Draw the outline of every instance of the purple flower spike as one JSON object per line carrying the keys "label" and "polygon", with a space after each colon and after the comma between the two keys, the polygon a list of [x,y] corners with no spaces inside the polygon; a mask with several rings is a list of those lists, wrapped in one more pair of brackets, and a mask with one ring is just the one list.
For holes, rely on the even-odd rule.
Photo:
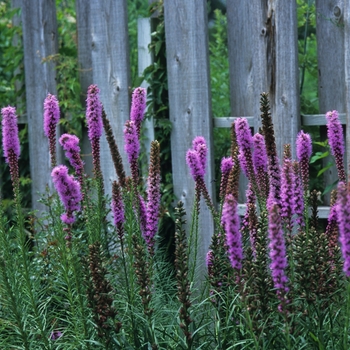
{"label": "purple flower spike", "polygon": [[9,107],[2,108],[1,112],[2,116],[2,136],[3,150],[6,162],[9,164],[11,177],[14,188],[18,188],[19,184],[19,176],[18,159],[20,155],[20,143],[18,135],[18,127],[17,122],[16,109],[13,107],[7,106]]}
{"label": "purple flower spike", "polygon": [[61,219],[65,224],[71,224],[75,222],[75,218],[73,214],[74,211],[79,211],[82,198],[80,183],[74,179],[74,177],[68,174],[68,169],[65,165],[61,165],[55,167],[52,171],[51,175],[53,179],[53,182],[60,198],[65,208],[66,213],[62,214]]}
{"label": "purple flower spike", "polygon": [[345,183],[341,181],[338,185],[338,199],[337,212],[339,228],[339,240],[341,244],[341,250],[344,262],[343,270],[347,277],[350,277],[350,205],[349,207],[350,200],[350,196]]}
{"label": "purple flower spike", "polygon": [[145,235],[145,239],[148,246],[150,252],[153,252],[154,238],[158,228],[158,222],[160,202],[161,195],[160,192],[160,144],[156,141],[152,141],[151,146],[150,164],[149,171],[148,181],[147,198],[147,219]]}
{"label": "purple flower spike", "polygon": [[233,162],[232,157],[225,157],[227,158],[222,158],[221,165],[221,170],[222,174],[229,174],[233,166]]}
{"label": "purple flower spike", "polygon": [[281,183],[281,216],[283,219],[289,234],[291,234],[293,228],[292,223],[292,217],[294,209],[294,205],[293,201],[294,197],[294,187],[295,181],[292,161],[290,159],[286,158],[283,165]]}
{"label": "purple flower spike", "polygon": [[138,182],[138,158],[140,150],[140,145],[137,133],[135,122],[127,120],[125,124],[124,135],[124,148],[128,156],[128,160],[131,168],[132,177],[134,182],[134,185],[136,189]]}
{"label": "purple flower spike", "polygon": [[224,198],[226,191],[229,177],[231,170],[233,167],[233,162],[232,157],[228,157],[226,158],[222,158],[221,165],[221,174],[222,172],[220,187],[220,198]]}
{"label": "purple flower spike", "polygon": [[206,142],[203,136],[196,136],[192,142],[193,150],[198,154],[201,165],[205,173],[207,153],[208,152]]}
{"label": "purple flower spike", "polygon": [[298,135],[297,134],[296,147],[296,151],[297,157],[299,161],[301,174],[302,174],[302,178],[304,190],[304,192],[308,192],[309,180],[309,160],[311,156],[312,152],[312,143],[310,135],[306,133],[303,132],[305,131],[300,131]]}
{"label": "purple flower spike", "polygon": [[141,87],[138,87],[133,91],[132,98],[130,116],[130,120],[134,122],[138,133],[138,137],[140,137],[140,134],[141,124],[143,120],[146,107],[146,89]]}
{"label": "purple flower spike", "polygon": [[189,166],[191,174],[194,180],[197,181],[198,178],[204,178],[205,173],[205,169],[203,167],[198,154],[196,151],[190,149],[190,150],[187,151],[186,156],[186,161],[188,166]]}
{"label": "purple flower spike", "polygon": [[261,134],[257,133],[253,137],[254,150],[253,155],[253,160],[254,170],[261,196],[262,195],[266,200],[269,192],[269,181],[267,172],[268,160],[266,149],[265,140]]}
{"label": "purple flower spike", "polygon": [[60,137],[59,142],[65,151],[65,154],[69,161],[72,167],[74,167],[77,176],[81,185],[82,185],[83,179],[83,162],[81,159],[80,154],[79,139],[77,136],[68,134],[64,134]]}
{"label": "purple flower spike", "polygon": [[235,129],[237,138],[237,142],[239,147],[239,158],[242,170],[247,176],[253,185],[255,183],[255,179],[252,155],[253,144],[253,140],[248,122],[246,118],[238,118],[235,122]]}
{"label": "purple flower spike", "polygon": [[346,182],[346,178],[343,159],[345,150],[344,144],[343,129],[339,119],[338,111],[334,110],[329,112],[326,114],[327,124],[327,134],[332,153],[335,158],[337,170],[338,170],[339,181]]}
{"label": "purple flower spike", "polygon": [[242,243],[242,239],[239,227],[240,226],[237,208],[237,203],[235,199],[232,194],[228,194],[225,203],[224,202],[221,222],[226,234],[226,238],[228,249],[228,253],[231,265],[237,271],[241,270],[242,266],[243,254]]}
{"label": "purple flower spike", "polygon": [[49,148],[51,159],[51,163],[52,167],[56,166],[56,128],[59,121],[60,115],[59,105],[57,99],[54,95],[48,94],[44,102],[44,134],[48,137],[49,143]]}
{"label": "purple flower spike", "polygon": [[87,101],[86,99],[87,105],[86,116],[88,127],[88,135],[90,140],[93,140],[95,138],[100,138],[102,135],[103,126],[102,117],[102,105],[100,101],[99,95],[100,89],[95,85],[90,85],[88,89],[87,96]]}
{"label": "purple flower spike", "polygon": [[125,221],[124,208],[124,206],[120,190],[120,186],[115,180],[112,185],[112,198],[111,207],[114,220],[114,224],[117,229],[118,237],[119,235],[120,241],[123,237],[123,225]]}
{"label": "purple flower spike", "polygon": [[7,163],[11,162],[9,159],[11,151],[19,158],[20,154],[20,143],[18,133],[17,117],[16,113],[16,109],[13,107],[7,106],[9,107],[2,108],[1,112],[3,117],[2,121],[3,149],[4,155]]}
{"label": "purple flower spike", "polygon": [[299,228],[303,228],[305,226],[304,217],[304,202],[303,189],[299,168],[299,163],[296,161],[294,161],[293,164],[294,181],[293,188],[294,195],[293,202],[293,212],[296,216],[296,223],[298,224]]}
{"label": "purple flower spike", "polygon": [[[287,261],[286,252],[285,242],[283,234],[282,227],[281,217],[279,211],[279,206],[275,203],[270,205],[268,221],[269,239],[269,254],[271,261],[270,267],[272,275],[274,286],[277,290],[277,294],[279,299],[281,300],[282,304],[287,302],[285,297],[289,290],[288,285],[288,278],[285,273],[285,271],[288,265]],[[280,304],[279,311],[283,311],[283,305]]]}

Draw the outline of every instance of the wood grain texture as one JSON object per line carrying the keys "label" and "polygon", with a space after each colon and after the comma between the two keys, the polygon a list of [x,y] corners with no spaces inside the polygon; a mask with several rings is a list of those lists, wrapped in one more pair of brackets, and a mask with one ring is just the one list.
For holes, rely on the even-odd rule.
{"label": "wood grain texture", "polygon": [[350,163],[350,5],[349,1],[345,1],[343,10],[344,32],[344,47],[345,81],[345,101],[346,123],[347,121],[346,130],[346,143],[347,163],[346,170],[349,175]]}
{"label": "wood grain texture", "polygon": [[[271,105],[271,111],[274,124],[277,148],[280,159],[283,152],[283,144],[288,143],[294,144],[297,133],[300,128],[300,110],[298,76],[296,0],[286,2],[274,0],[268,1],[264,0],[242,1],[227,0],[229,64],[230,68],[231,112],[233,116],[255,116],[254,124],[256,132],[261,125],[259,100],[261,92],[268,92]],[[240,190],[239,202],[245,201]]]}
{"label": "wood grain texture", "polygon": [[[192,147],[193,138],[200,135],[206,138],[209,152],[207,166],[206,182],[210,195],[214,198],[214,187],[211,181],[214,177],[212,127],[211,102],[209,72],[207,18],[206,0],[164,0],[165,29],[167,46],[167,62],[169,97],[170,118],[172,123],[171,146],[174,189],[177,199],[183,201],[187,212],[187,221],[191,222],[191,215],[194,197],[194,182],[191,176],[185,160],[187,150]],[[208,248],[213,230],[213,221],[205,203],[201,203],[200,228],[200,244],[199,248],[200,262],[204,265],[204,258]]]}
{"label": "wood grain texture", "polygon": [[[124,143],[123,130],[125,122],[129,119],[130,103],[130,70],[127,19],[127,9],[126,0],[105,1],[99,0],[91,0],[90,5],[91,39],[90,46],[92,53],[92,63],[93,83],[98,85],[100,89],[100,96],[106,112],[107,116],[111,123],[114,135],[120,152],[122,156],[125,169],[127,173],[130,173],[126,155],[124,151]],[[105,189],[107,194],[111,194],[111,182],[117,178],[112,163],[108,144],[104,136],[101,137],[101,165],[105,183]]]}
{"label": "wood grain texture", "polygon": [[[344,38],[343,15],[344,8],[343,4],[343,0],[316,0],[316,28],[318,67],[318,83],[319,109],[320,113],[325,113],[331,110],[337,110],[341,113],[345,113],[345,82],[344,77],[345,73],[344,64]],[[324,172],[324,178],[325,186],[329,185],[335,182],[338,178],[336,167],[334,166]],[[327,131],[326,127],[320,127],[321,137],[324,141],[327,137]],[[330,156],[322,161],[325,166],[330,162],[334,162],[334,158]],[[330,199],[330,193],[324,196],[324,203],[329,205]]]}
{"label": "wood grain texture", "polygon": [[[81,87],[81,100],[82,106],[86,107],[86,97],[88,88],[93,82],[92,62],[91,39],[90,3],[83,0],[76,0],[77,35],[78,61],[79,79]],[[87,132],[87,128],[83,127],[81,144],[82,152],[82,158],[84,162],[84,169],[86,174],[92,177],[93,171],[92,156],[91,147]]]}
{"label": "wood grain texture", "polygon": [[[26,111],[28,123],[29,141],[30,165],[32,184],[32,208],[40,211],[45,209],[44,205],[39,203],[40,193],[44,193],[47,185],[52,189],[51,175],[51,167],[49,153],[48,141],[43,130],[43,102],[48,93],[57,95],[55,76],[55,63],[52,56],[57,54],[58,50],[57,37],[57,28],[55,0],[33,0],[33,1],[22,1],[22,17],[23,33],[24,55],[25,80],[26,88]],[[60,162],[59,156],[57,161]]]}
{"label": "wood grain texture", "polygon": [[[139,18],[138,21],[138,75],[142,76],[145,69],[153,63],[153,59],[148,47],[151,42],[151,18]],[[144,120],[142,127],[143,137],[143,145],[146,151],[148,164],[150,160],[150,155],[151,143],[155,138],[153,118],[152,116],[151,118]],[[146,81],[143,81],[141,85],[142,87],[147,89],[149,85]]]}

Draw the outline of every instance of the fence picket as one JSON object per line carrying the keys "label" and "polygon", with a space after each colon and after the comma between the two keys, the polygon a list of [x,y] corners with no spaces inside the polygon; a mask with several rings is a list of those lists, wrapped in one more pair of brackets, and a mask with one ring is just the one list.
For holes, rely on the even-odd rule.
{"label": "fence picket", "polygon": [[[174,0],[170,1],[166,0],[164,4],[165,28],[167,47],[167,62],[169,97],[170,119],[173,125],[171,139],[172,163],[174,189],[177,199],[183,201],[187,210],[187,218],[190,218],[194,195],[194,182],[186,165],[185,159],[186,151],[190,148],[193,138],[200,135],[206,138],[209,152],[206,181],[209,192],[214,200],[213,171],[213,156],[212,125],[209,70],[208,48],[207,5],[205,0]],[[213,230],[213,222],[205,204],[201,205],[200,228],[201,233],[199,251],[202,263],[208,248]]]}
{"label": "fence picket", "polygon": [[[32,183],[32,208],[40,211],[45,210],[45,206],[38,202],[45,190],[47,185],[51,186],[51,169],[50,158],[48,150],[48,142],[43,130],[43,102],[48,93],[57,94],[55,76],[56,76],[54,55],[58,54],[57,27],[55,1],[53,0],[42,1],[38,0],[22,1],[22,14],[24,58],[26,93],[26,112],[28,121],[30,168]],[[58,153],[58,162],[60,158]]]}

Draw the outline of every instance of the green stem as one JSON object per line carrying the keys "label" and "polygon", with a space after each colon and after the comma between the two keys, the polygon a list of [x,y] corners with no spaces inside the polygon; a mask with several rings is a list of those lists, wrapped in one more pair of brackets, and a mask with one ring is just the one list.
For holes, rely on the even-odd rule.
{"label": "green stem", "polygon": [[349,327],[350,309],[350,281],[348,280],[346,281],[347,287],[347,302],[345,320],[344,326],[343,341],[343,349],[345,350],[349,348],[348,345],[348,337]]}

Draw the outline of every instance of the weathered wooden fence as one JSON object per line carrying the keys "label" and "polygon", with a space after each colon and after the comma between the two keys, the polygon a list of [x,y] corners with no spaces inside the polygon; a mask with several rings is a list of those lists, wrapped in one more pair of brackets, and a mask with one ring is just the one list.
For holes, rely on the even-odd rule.
{"label": "weathered wooden fence", "polygon": [[[175,195],[184,202],[189,214],[193,203],[194,185],[185,162],[185,154],[195,136],[202,135],[207,139],[209,148],[207,186],[214,199],[213,177],[213,150],[212,127],[229,127],[236,117],[245,116],[256,131],[260,125],[259,96],[262,91],[269,92],[274,123],[276,130],[278,150],[281,156],[283,144],[295,142],[296,136],[302,125],[325,125],[325,118],[321,116],[300,116],[296,4],[294,0],[275,0],[227,1],[228,34],[231,116],[224,118],[213,118],[211,105],[208,41],[207,2],[203,0],[164,0],[170,116],[173,127],[171,143]],[[79,61],[81,71],[81,81],[83,92],[91,82],[99,85],[101,92],[101,98],[112,124],[118,144],[123,153],[123,126],[129,115],[129,96],[130,76],[126,0],[90,1],[76,0]],[[44,58],[57,52],[57,32],[54,0],[23,1],[22,9],[23,31],[25,50],[25,70],[31,170],[33,185],[33,204],[38,209],[36,192],[44,192],[46,184],[50,182],[50,166],[42,128],[42,104],[47,92],[56,93],[54,62],[41,63]],[[317,10],[317,38],[318,48],[320,113],[335,109],[340,112],[344,125],[349,125],[350,103],[350,1],[337,0],[316,0]],[[202,235],[201,254],[203,256],[209,244],[214,224],[204,208],[201,218]],[[108,147],[103,140],[102,151],[102,164],[107,188],[115,176],[108,153]],[[334,181],[334,168],[327,173],[328,181]],[[350,137],[347,137],[347,151],[350,152]],[[326,209],[319,216],[326,216]]]}

